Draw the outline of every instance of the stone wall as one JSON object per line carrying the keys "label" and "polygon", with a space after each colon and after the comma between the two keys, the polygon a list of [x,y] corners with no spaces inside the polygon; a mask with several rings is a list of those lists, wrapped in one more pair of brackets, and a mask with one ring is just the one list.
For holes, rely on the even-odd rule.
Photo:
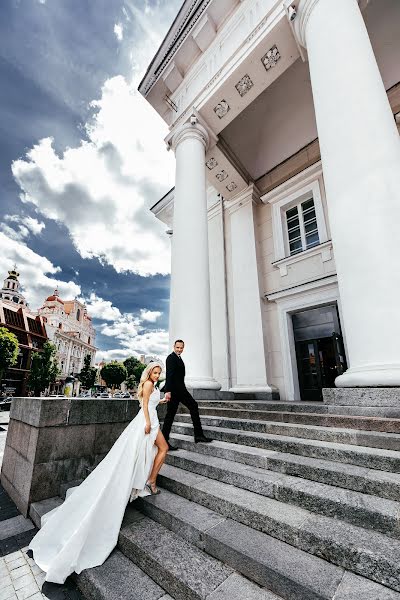
{"label": "stone wall", "polygon": [[[27,516],[30,503],[59,495],[60,487],[63,483],[84,479],[89,474],[89,469],[98,464],[109,450],[123,430],[138,412],[139,406],[137,400],[121,399],[15,398],[12,403],[1,477],[1,483],[22,513]],[[166,409],[161,405],[160,410]]]}

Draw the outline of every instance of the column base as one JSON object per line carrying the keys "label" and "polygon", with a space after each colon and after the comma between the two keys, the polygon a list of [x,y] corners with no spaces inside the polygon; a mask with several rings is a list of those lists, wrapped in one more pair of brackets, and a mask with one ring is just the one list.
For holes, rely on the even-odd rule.
{"label": "column base", "polygon": [[195,389],[210,390],[220,390],[222,385],[213,378],[207,378],[185,377],[185,383],[187,388]]}
{"label": "column base", "polygon": [[400,387],[400,365],[373,365],[364,367],[352,368],[348,369],[345,373],[337,377],[335,381],[336,388],[351,388],[360,387],[364,388],[369,387],[373,388],[384,387]]}
{"label": "column base", "polygon": [[272,393],[273,389],[270,386],[266,385],[257,385],[253,386],[249,385],[241,385],[239,384],[229,389],[230,392],[239,393],[253,394],[260,393]]}
{"label": "column base", "polygon": [[363,387],[345,388],[323,388],[323,399],[326,404],[338,407],[370,407],[393,408],[400,409],[400,387]]}

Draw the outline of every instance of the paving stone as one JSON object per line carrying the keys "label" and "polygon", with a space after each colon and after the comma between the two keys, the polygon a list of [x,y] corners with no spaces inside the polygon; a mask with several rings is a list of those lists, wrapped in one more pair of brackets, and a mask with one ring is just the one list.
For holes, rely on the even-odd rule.
{"label": "paving stone", "polygon": [[0,578],[0,589],[6,588],[7,586],[12,585],[12,581],[10,576],[8,575],[1,575]]}
{"label": "paving stone", "polygon": [[10,570],[10,575],[13,581],[14,581],[20,577],[24,576],[22,575],[30,574],[30,570],[29,565],[25,564],[24,565],[17,568],[11,571]]}
{"label": "paving stone", "polygon": [[23,555],[23,553],[19,550],[15,550],[17,551],[11,552],[4,557],[4,559],[5,563],[9,563],[19,558],[24,558]]}
{"label": "paving stone", "polygon": [[17,599],[13,586],[7,586],[6,588],[0,589],[0,600],[12,600]]}
{"label": "paving stone", "polygon": [[335,596],[333,600],[400,600],[400,594],[383,586],[358,576],[352,573],[346,572]]}
{"label": "paving stone", "polygon": [[26,562],[25,557],[22,556],[12,561],[7,563],[7,567],[9,571],[11,571],[26,564]]}
{"label": "paving stone", "polygon": [[31,573],[27,573],[29,574],[24,575],[16,580],[15,580],[13,584],[16,591],[31,584],[35,584],[36,585],[33,575]]}
{"label": "paving stone", "polygon": [[16,591],[17,596],[19,600],[25,600],[32,597],[33,595],[38,593],[40,591],[38,585],[34,582],[33,582]]}

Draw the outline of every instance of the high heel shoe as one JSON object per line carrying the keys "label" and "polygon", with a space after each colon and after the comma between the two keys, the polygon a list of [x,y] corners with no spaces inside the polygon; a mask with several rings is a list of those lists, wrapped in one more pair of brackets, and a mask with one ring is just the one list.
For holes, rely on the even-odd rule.
{"label": "high heel shoe", "polygon": [[148,481],[145,486],[152,496],[153,495],[157,495],[161,493],[159,489],[160,488],[155,487],[155,490],[153,490],[152,486]]}

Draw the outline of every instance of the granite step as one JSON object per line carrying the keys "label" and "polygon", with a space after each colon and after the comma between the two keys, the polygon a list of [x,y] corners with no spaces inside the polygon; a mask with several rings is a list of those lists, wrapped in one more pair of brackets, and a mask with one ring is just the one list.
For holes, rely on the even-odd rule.
{"label": "granite step", "polygon": [[[244,401],[222,401],[198,400],[199,407],[208,408],[217,408],[270,411],[275,412],[291,412],[302,413],[300,412],[339,415],[347,415],[396,419],[400,419],[400,408],[392,407],[382,407],[331,405],[321,402],[300,402],[268,401],[264,402]],[[181,409],[186,412],[185,407],[181,406]]]}
{"label": "granite step", "polygon": [[[400,474],[387,472],[354,465],[293,454],[221,441],[214,440],[212,444],[195,444],[191,436],[180,434],[172,434],[171,440],[175,446],[198,454],[222,458],[253,467],[258,467],[264,469],[330,485],[396,501],[400,500]],[[175,454],[170,452],[168,460]]]}
{"label": "granite step", "polygon": [[[224,417],[230,419],[268,421],[312,425],[316,425],[324,427],[334,427],[393,433],[400,433],[400,419],[394,419],[375,417],[371,417],[348,415],[339,415],[307,412],[251,410],[235,408],[219,408],[200,406],[200,415],[203,417]],[[178,413],[178,416],[188,414],[183,411]]]}
{"label": "granite step", "polygon": [[210,509],[223,516],[231,519],[276,538],[310,554],[324,559],[333,564],[384,585],[400,592],[400,542],[381,533],[353,525],[341,520],[316,514],[304,509],[249,491],[168,465],[164,465],[159,477],[159,483],[169,491]]}
{"label": "granite step", "polygon": [[86,600],[137,600],[175,600],[143,571],[133,563],[118,550],[114,550],[105,562],[100,566],[86,570],[74,577],[78,587]]}
{"label": "granite step", "polygon": [[[400,451],[400,434],[392,433],[384,433],[380,431],[368,431],[353,429],[334,427],[325,427],[314,425],[308,425],[289,423],[279,423],[268,421],[254,420],[237,418],[202,416],[202,423],[209,426],[236,429],[247,431],[278,435],[338,443]],[[175,422],[192,423],[190,415],[181,414],[176,416]]]}
{"label": "granite step", "polygon": [[244,489],[283,502],[302,507],[310,511],[330,517],[341,519],[350,523],[380,532],[395,538],[400,538],[400,503],[357,492],[344,489],[256,467],[252,467],[221,458],[203,455],[185,450],[168,454],[167,461],[169,465]]}
{"label": "granite step", "polygon": [[159,496],[142,498],[138,502],[141,512],[205,551],[210,555],[225,562],[245,576],[288,600],[340,599],[348,600],[372,598],[379,599],[400,598],[400,594],[396,592],[330,563],[259,531],[253,529],[229,518],[225,518],[208,508],[163,489]]}
{"label": "granite step", "polygon": [[[378,470],[400,473],[400,452],[391,450],[310,439],[280,435],[261,433],[239,429],[225,428],[221,426],[212,426],[203,425],[204,433],[213,439],[244,445],[290,453],[299,455],[351,464]],[[175,421],[172,428],[173,433],[193,435],[192,424]]]}
{"label": "granite step", "polygon": [[158,584],[177,600],[242,600],[246,598],[253,600],[279,600],[278,596],[250,581],[225,564],[157,522],[136,511],[133,507],[129,507],[126,516],[129,522],[123,525],[119,534],[118,545],[119,550],[130,560],[145,572]]}
{"label": "granite step", "polygon": [[[297,403],[293,402],[255,401],[232,400],[228,401],[198,400],[199,407],[210,408],[221,408],[232,409],[253,410],[270,411],[301,412],[324,413],[328,413],[328,405],[320,402],[305,403],[307,402]],[[189,412],[183,405],[180,405],[180,409]]]}

